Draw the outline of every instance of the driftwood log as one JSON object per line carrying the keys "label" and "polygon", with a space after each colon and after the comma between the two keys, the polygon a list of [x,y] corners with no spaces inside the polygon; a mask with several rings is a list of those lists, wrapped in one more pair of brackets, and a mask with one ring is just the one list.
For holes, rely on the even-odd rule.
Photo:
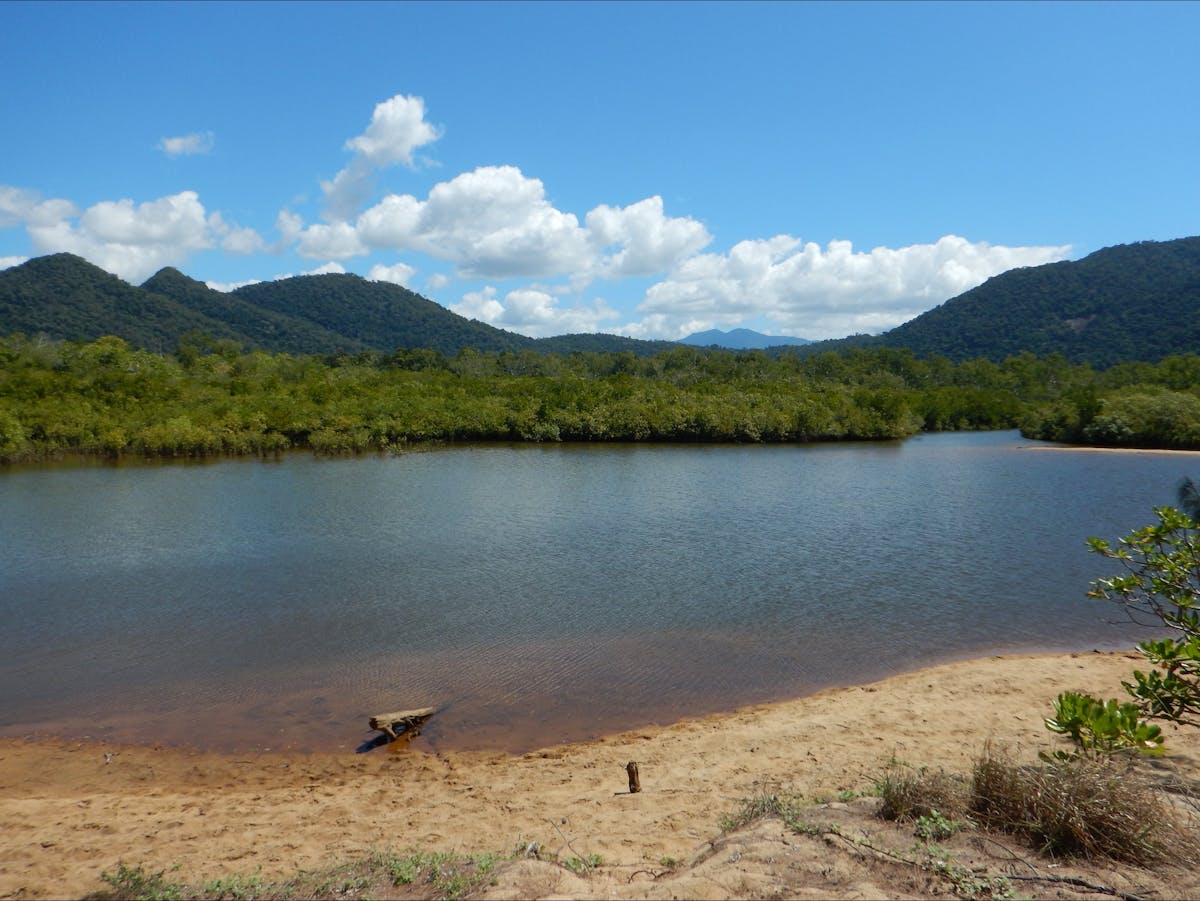
{"label": "driftwood log", "polygon": [[390,740],[394,741],[398,739],[401,733],[412,735],[417,734],[424,723],[437,712],[436,708],[428,707],[408,710],[404,710],[381,714],[370,717],[369,722],[370,728],[384,732]]}

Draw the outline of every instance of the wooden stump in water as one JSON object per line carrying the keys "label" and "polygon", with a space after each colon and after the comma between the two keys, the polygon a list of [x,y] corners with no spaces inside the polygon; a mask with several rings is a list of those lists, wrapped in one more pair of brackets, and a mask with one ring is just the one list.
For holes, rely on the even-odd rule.
{"label": "wooden stump in water", "polygon": [[638,768],[638,764],[634,761],[629,761],[626,766],[627,776],[628,774],[629,793],[639,793],[641,789]]}
{"label": "wooden stump in water", "polygon": [[381,714],[370,717],[369,722],[370,728],[386,733],[390,740],[396,741],[401,733],[415,734],[424,723],[436,713],[436,708],[428,707]]}

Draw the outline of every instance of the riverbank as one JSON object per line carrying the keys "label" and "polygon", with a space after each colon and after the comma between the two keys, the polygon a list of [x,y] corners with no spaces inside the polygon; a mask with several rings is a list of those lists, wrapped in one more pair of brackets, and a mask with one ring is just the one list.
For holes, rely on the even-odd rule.
{"label": "riverbank", "polygon": [[[432,753],[394,746],[368,753],[223,755],[167,749],[67,742],[0,741],[0,898],[76,897],[103,887],[98,876],[122,863],[170,872],[177,881],[208,879],[234,874],[280,876],[374,851],[512,852],[533,843],[553,854],[600,857],[607,867],[655,866],[666,857],[686,861],[719,832],[719,819],[758,791],[792,788],[811,798],[867,789],[890,759],[967,771],[986,741],[1007,743],[1023,758],[1056,744],[1041,722],[1057,692],[1071,689],[1114,697],[1140,657],[1136,654],[1091,652],[1066,655],[1008,655],[942,665],[870,684],[520,755],[473,752]],[[1179,764],[1199,772],[1196,746],[1172,747]],[[628,794],[625,765],[638,761],[642,792]]]}

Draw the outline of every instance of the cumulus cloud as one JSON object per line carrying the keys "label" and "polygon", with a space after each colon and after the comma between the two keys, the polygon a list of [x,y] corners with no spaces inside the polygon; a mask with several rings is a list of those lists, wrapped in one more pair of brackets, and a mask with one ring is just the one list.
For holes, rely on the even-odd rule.
{"label": "cumulus cloud", "polygon": [[[309,276],[310,275],[337,274],[345,274],[346,270],[341,264],[335,261],[330,261],[313,269],[302,272],[301,275]],[[283,278],[289,276],[279,276],[276,278]]]}
{"label": "cumulus cloud", "polygon": [[598,249],[611,251],[599,265],[600,274],[612,278],[650,275],[666,271],[683,259],[696,253],[711,243],[712,238],[703,224],[692,218],[665,217],[662,197],[654,196],[622,208],[599,205],[587,214],[585,221],[590,241]]}
{"label": "cumulus cloud", "polygon": [[594,255],[586,233],[574,215],[557,210],[547,199],[542,181],[524,176],[515,166],[481,167],[434,186],[424,202],[410,195],[388,195],[357,218],[354,228],[362,242],[371,249],[414,250],[454,263],[463,278],[546,277],[590,269]]}
{"label": "cumulus cloud", "polygon": [[399,262],[389,266],[377,264],[370,269],[366,278],[371,281],[387,282],[407,287],[416,272],[415,268],[406,264]]}
{"label": "cumulus cloud", "polygon": [[300,236],[298,250],[301,255],[310,258],[335,258],[342,259],[367,254],[367,249],[362,243],[354,226],[344,222],[337,222],[327,225],[315,224],[304,229]]}
{"label": "cumulus cloud", "polygon": [[74,223],[66,218],[53,223],[26,226],[35,247],[43,253],[69,252],[77,254],[129,281],[140,282],[164,266],[181,264],[193,252],[213,246],[214,235],[204,209],[195,192],[184,192],[135,205],[132,200],[105,201],[88,208]]}
{"label": "cumulus cloud", "polygon": [[346,141],[345,148],[354,151],[378,168],[399,163],[411,166],[413,162],[413,153],[419,147],[437,140],[442,135],[439,128],[425,121],[425,109],[423,97],[397,95],[376,105],[369,125],[363,134]]}
{"label": "cumulus cloud", "polygon": [[0,227],[27,226],[48,226],[77,215],[78,211],[74,204],[66,200],[60,199],[43,200],[38,192],[11,186],[0,185]]}
{"label": "cumulus cloud", "polygon": [[537,288],[523,288],[510,291],[500,300],[496,289],[490,285],[477,292],[466,292],[459,303],[449,305],[451,310],[465,317],[478,320],[532,337],[544,337],[575,333],[591,333],[600,331],[603,323],[615,320],[618,316],[603,299],[564,307],[555,295]]}
{"label": "cumulus cloud", "polygon": [[219,213],[208,214],[195,191],[185,191],[136,205],[131,199],[100,202],[79,213],[73,204],[62,200],[41,201],[29,192],[0,189],[0,214],[23,222],[35,249],[40,253],[72,252],[127,280],[138,283],[164,266],[182,264],[192,253],[219,245],[230,252],[253,253],[263,248],[263,242],[253,230],[226,223]]}
{"label": "cumulus cloud", "polygon": [[425,121],[424,100],[420,97],[397,95],[376,105],[370,122],[364,133],[345,141],[344,148],[355,153],[350,163],[330,180],[320,183],[327,201],[329,218],[334,221],[346,221],[353,217],[370,196],[373,189],[373,177],[377,170],[397,164],[414,166],[414,153],[418,148],[435,141],[442,135],[439,128]]}
{"label": "cumulus cloud", "polygon": [[0,270],[2,270],[16,266],[28,261],[29,258],[24,256],[0,256]]}
{"label": "cumulus cloud", "polygon": [[650,287],[638,309],[646,318],[630,327],[630,333],[654,333],[674,338],[685,336],[698,322],[708,327],[737,324],[751,317],[764,317],[785,333],[811,338],[837,337],[858,332],[878,332],[895,326],[999,273],[1018,266],[1038,265],[1067,258],[1070,246],[1016,247],[996,246],[949,235],[932,244],[913,245],[897,249],[878,247],[868,252],[855,251],[850,241],[831,241],[825,248],[783,234],[770,239],[742,241],[725,254],[700,254],[683,261],[668,278]]}
{"label": "cumulus cloud", "polygon": [[248,280],[226,283],[214,281],[205,281],[206,287],[225,293],[229,293],[245,286],[262,283],[260,279],[248,279]]}
{"label": "cumulus cloud", "polygon": [[226,223],[219,212],[214,212],[207,217],[209,225],[213,232],[219,239],[220,247],[229,252],[240,255],[245,255],[262,252],[267,249],[266,241],[252,228],[238,226]]}
{"label": "cumulus cloud", "polygon": [[173,157],[185,155],[206,154],[213,150],[215,143],[213,132],[207,131],[176,137],[165,137],[160,140],[158,148],[168,156]]}

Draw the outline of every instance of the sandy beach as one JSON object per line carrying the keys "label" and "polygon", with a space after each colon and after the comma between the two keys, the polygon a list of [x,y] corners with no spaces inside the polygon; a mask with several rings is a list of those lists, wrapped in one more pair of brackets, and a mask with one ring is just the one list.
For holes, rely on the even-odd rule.
{"label": "sandy beach", "polygon": [[[441,753],[395,744],[369,753],[220,755],[175,749],[13,739],[0,743],[0,898],[75,897],[104,888],[98,876],[123,861],[192,881],[236,873],[276,876],[383,849],[509,853],[534,843],[550,852],[599,855],[607,869],[649,867],[667,857],[688,861],[719,833],[719,819],[757,791],[791,788],[813,798],[868,788],[891,759],[967,772],[986,741],[1003,742],[1028,759],[1057,741],[1041,723],[1057,693],[1069,689],[1113,697],[1141,658],[1133,653],[1084,652],[1066,655],[1000,656],[943,665],[870,684],[520,755],[470,752]],[[527,884],[513,892],[644,897],[659,896],[632,876],[589,885]],[[708,883],[677,882],[671,892],[678,897],[718,897],[735,889]],[[1193,739],[1171,742],[1174,764],[1195,773],[1200,762]],[[628,794],[625,766],[631,759],[639,765],[642,792]]]}

